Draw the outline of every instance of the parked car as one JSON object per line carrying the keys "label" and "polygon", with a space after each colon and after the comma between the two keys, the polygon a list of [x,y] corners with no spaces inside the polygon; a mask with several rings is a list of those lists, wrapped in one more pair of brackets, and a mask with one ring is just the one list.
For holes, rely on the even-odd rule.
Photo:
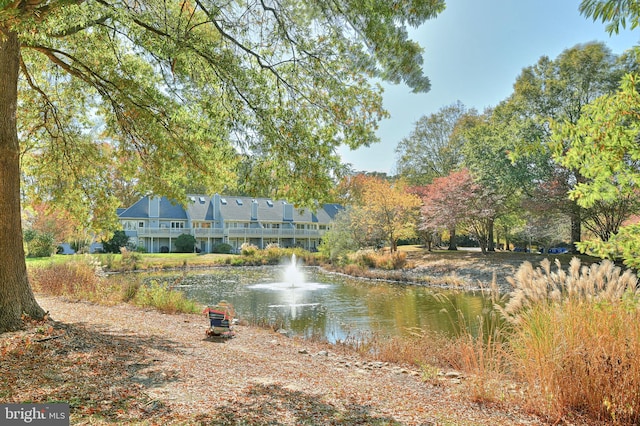
{"label": "parked car", "polygon": [[567,248],[563,247],[552,247],[554,248],[549,248],[548,253],[549,254],[565,254],[569,252],[569,251]]}

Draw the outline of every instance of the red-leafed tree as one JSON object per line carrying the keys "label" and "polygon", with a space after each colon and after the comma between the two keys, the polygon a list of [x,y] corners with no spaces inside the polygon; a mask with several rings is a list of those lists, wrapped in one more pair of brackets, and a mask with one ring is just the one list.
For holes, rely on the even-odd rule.
{"label": "red-leafed tree", "polygon": [[421,193],[423,201],[423,206],[421,210],[422,219],[419,229],[428,232],[439,229],[445,229],[449,231],[450,237],[449,250],[456,250],[455,240],[456,228],[463,218],[466,213],[466,206],[473,182],[469,173],[466,169],[460,171],[451,173],[447,176],[434,179],[432,183],[424,187]]}
{"label": "red-leafed tree", "polygon": [[[455,229],[463,225],[472,235],[478,239],[482,251],[486,252],[491,227],[496,215],[496,211],[494,207],[498,201],[494,193],[475,181],[467,169],[463,169],[444,177],[435,179],[432,184],[426,186],[420,191],[422,196],[423,204],[421,211],[422,218],[419,229],[423,231],[432,231],[438,229],[448,229],[451,235],[451,241],[455,236]],[[448,249],[456,249],[453,241]]]}

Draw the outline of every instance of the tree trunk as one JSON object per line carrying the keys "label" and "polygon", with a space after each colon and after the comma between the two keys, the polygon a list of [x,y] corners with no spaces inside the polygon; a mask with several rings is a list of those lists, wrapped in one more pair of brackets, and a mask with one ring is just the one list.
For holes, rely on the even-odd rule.
{"label": "tree trunk", "polygon": [[490,218],[490,221],[488,225],[488,242],[487,251],[491,252],[495,252],[494,230],[494,220]]}
{"label": "tree trunk", "polygon": [[574,201],[573,203],[570,215],[571,227],[571,253],[578,254],[579,252],[575,244],[581,241],[581,208]]}
{"label": "tree trunk", "polygon": [[26,267],[21,224],[20,193],[20,162],[16,120],[17,96],[17,86],[19,70],[19,42],[16,34],[0,26],[0,252],[2,256],[0,260],[0,333],[20,328],[22,324],[21,318],[23,314],[39,319],[43,318],[45,312],[36,302],[28,281]]}
{"label": "tree trunk", "polygon": [[455,227],[452,227],[449,232],[450,234],[450,240],[448,250],[457,250],[457,246],[455,241],[456,233]]}

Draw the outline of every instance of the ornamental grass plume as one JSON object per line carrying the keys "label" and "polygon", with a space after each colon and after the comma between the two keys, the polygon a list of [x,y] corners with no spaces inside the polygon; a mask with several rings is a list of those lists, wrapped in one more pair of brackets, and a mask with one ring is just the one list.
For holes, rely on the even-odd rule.
{"label": "ornamental grass plume", "polygon": [[552,272],[551,263],[548,259],[543,259],[540,263],[540,267],[536,268],[528,261],[524,262],[513,277],[507,278],[513,289],[504,308],[497,306],[497,308],[507,320],[513,323],[519,322],[520,314],[528,308],[540,303],[560,303],[565,300],[600,302],[613,302],[621,300],[625,294],[632,296],[638,296],[637,281],[637,276],[630,270],[623,271],[608,259],[589,265],[581,265],[580,259],[573,257],[567,271],[562,268],[559,259],[555,260],[556,270]]}
{"label": "ornamental grass plume", "polygon": [[530,263],[524,263],[510,281],[514,287],[509,302],[500,311],[510,324],[508,342],[514,373],[528,385],[528,404],[532,410],[555,419],[561,419],[571,412],[579,412],[597,421],[612,422],[616,424],[637,424],[640,420],[640,347],[640,310],[636,276],[630,271],[623,271],[608,260],[582,267],[579,259],[574,258],[565,272],[556,261],[557,270],[552,271],[549,260],[541,261],[541,267],[534,269]]}

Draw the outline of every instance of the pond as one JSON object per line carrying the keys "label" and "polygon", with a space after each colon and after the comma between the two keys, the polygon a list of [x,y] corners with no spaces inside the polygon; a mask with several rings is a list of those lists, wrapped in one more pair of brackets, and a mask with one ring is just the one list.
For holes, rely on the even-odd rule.
{"label": "pond", "polygon": [[290,333],[305,337],[319,337],[333,343],[350,339],[360,339],[373,333],[388,335],[401,335],[423,330],[432,330],[452,335],[464,328],[476,334],[479,328],[479,321],[488,321],[491,309],[491,301],[480,293],[440,290],[427,287],[351,278],[343,275],[327,273],[313,267],[298,267],[294,265],[289,266],[233,267],[222,267],[205,270],[193,270],[185,273],[171,272],[149,274],[147,279],[169,284],[182,291],[190,298],[206,305],[212,305],[222,300],[226,300],[234,305],[238,317],[250,322],[279,324]]}

